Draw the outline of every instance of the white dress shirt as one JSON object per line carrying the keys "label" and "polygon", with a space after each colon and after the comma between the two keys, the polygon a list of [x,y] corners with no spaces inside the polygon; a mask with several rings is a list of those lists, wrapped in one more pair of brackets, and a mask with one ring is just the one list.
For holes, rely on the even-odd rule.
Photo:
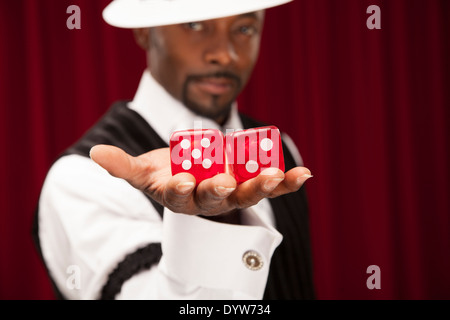
{"label": "white dress shirt", "polygon": [[[150,243],[161,243],[163,255],[159,263],[148,270],[140,272],[124,283],[116,299],[262,299],[265,288],[272,254],[282,240],[281,234],[275,229],[272,210],[267,199],[242,212],[244,225],[233,225],[215,222],[195,216],[178,214],[164,208],[164,222],[149,200],[140,191],[133,188],[124,180],[112,177],[102,168],[88,158],[77,155],[69,155],[61,158],[52,166],[45,180],[39,204],[39,233],[43,255],[50,273],[60,291],[69,299],[97,299],[109,275],[125,256]],[[226,125],[221,128],[213,121],[200,117],[189,110],[165,91],[154,79],[149,72],[145,70],[133,101],[128,106],[142,116],[167,144],[173,131],[192,128],[240,129],[242,125],[235,104]],[[257,252],[262,259],[262,268],[252,271],[243,261],[243,254],[250,250]],[[291,140],[283,136],[300,163],[301,159]]]}

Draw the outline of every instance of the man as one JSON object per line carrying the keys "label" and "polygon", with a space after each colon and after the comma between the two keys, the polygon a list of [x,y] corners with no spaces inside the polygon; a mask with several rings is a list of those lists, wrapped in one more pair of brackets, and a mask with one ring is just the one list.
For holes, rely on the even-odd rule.
{"label": "man", "polygon": [[[133,28],[137,42],[147,53],[148,68],[143,75],[134,99],[129,102],[119,102],[77,143],[55,162],[48,174],[40,197],[37,230],[41,252],[56,289],[63,298],[80,299],[248,299],[275,298],[294,299],[314,297],[312,281],[306,200],[302,185],[311,176],[308,169],[299,166],[301,159],[288,137],[283,137],[290,147],[283,146],[286,164],[286,172],[273,168],[267,169],[255,178],[238,185],[230,174],[221,174],[198,183],[187,172],[171,176],[168,142],[172,131],[192,128],[199,123],[204,127],[223,130],[256,127],[263,124],[239,114],[235,99],[247,82],[257,59],[265,9],[288,1],[272,0],[210,1],[206,0],[155,0],[151,1],[115,0],[104,11],[105,20],[116,27]],[[71,278],[67,272],[69,267],[79,273]]]}

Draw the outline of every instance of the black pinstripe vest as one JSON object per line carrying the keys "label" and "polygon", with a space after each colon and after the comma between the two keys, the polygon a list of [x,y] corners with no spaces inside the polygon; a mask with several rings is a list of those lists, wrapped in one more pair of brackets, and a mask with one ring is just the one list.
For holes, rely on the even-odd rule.
{"label": "black pinstripe vest", "polygon": [[[270,200],[274,212],[277,230],[283,235],[283,241],[275,251],[272,259],[264,299],[315,299],[313,282],[309,230],[308,210],[304,186],[299,191]],[[105,144],[114,145],[121,148],[131,155],[136,156],[157,148],[167,147],[167,145],[140,115],[128,108],[125,101],[115,103],[106,115],[78,141],[62,155],[77,154],[88,157],[91,147],[97,144]],[[101,299],[113,299],[120,290],[123,283],[139,271],[150,268],[151,265],[158,262],[161,256],[161,247],[159,243],[152,243],[126,256],[110,275],[101,293]],[[289,150],[283,144],[286,171],[295,166],[295,162]],[[244,129],[266,125],[256,121],[240,114]],[[36,211],[33,234],[39,253],[40,249],[38,235],[37,213]],[[163,207],[148,197],[161,216],[163,216]],[[56,293],[59,298],[64,298],[59,292],[54,285]]]}

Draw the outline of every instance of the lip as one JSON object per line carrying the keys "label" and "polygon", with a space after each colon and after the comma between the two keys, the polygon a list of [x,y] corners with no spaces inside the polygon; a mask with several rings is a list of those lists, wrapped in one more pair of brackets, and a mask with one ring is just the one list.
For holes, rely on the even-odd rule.
{"label": "lip", "polygon": [[228,78],[224,77],[203,77],[195,81],[196,86],[201,90],[212,95],[220,95],[228,93],[233,89],[235,84],[233,79]]}

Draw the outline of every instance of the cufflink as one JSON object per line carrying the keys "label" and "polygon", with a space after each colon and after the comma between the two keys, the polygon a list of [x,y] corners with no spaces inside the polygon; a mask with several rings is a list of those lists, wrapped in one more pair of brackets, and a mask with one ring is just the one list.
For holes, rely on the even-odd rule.
{"label": "cufflink", "polygon": [[261,256],[255,251],[251,250],[245,252],[242,259],[245,266],[249,269],[255,271],[261,269],[263,265],[263,261]]}

